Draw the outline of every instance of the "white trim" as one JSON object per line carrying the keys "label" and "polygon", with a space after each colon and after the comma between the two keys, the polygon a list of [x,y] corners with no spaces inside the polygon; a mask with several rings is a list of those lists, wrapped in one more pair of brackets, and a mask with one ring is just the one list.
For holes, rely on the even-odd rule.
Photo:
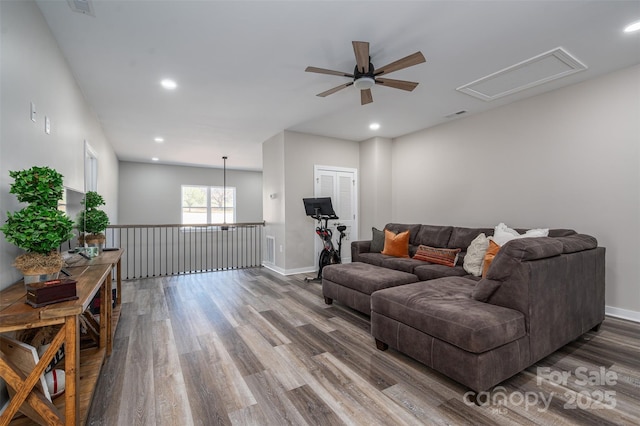
{"label": "white trim", "polygon": [[315,267],[298,268],[289,270],[283,269],[272,264],[266,262],[262,262],[262,266],[268,269],[285,276],[292,275],[307,273],[317,273],[317,268]]}
{"label": "white trim", "polygon": [[[459,87],[455,90],[486,101],[490,101],[540,85],[587,69],[587,66],[561,47],[556,48],[501,70]],[[534,66],[544,61],[549,58],[554,58],[560,63],[566,66],[564,70],[544,76],[538,76],[536,80],[516,86],[498,93],[485,93],[478,87],[483,83],[497,80],[499,78],[504,78],[511,83],[514,75],[529,66]],[[510,78],[509,73],[513,73]]]}
{"label": "white trim", "polygon": [[609,306],[605,306],[605,313],[606,315],[618,318],[640,323],[640,312]]}
{"label": "white trim", "polygon": [[[338,173],[349,173],[353,175],[353,180],[354,184],[353,191],[353,220],[352,218],[353,224],[351,227],[350,232],[353,236],[351,241],[357,240],[360,231],[359,200],[359,177],[358,168],[320,165],[314,163],[314,197],[318,197],[317,186],[316,182],[319,176],[320,171],[324,171]],[[317,265],[313,267],[317,269],[318,257],[322,249],[322,245],[318,238],[314,238],[314,257],[313,262]],[[349,252],[347,259],[350,259],[350,244],[347,243],[346,248]],[[313,223],[313,229],[315,233],[317,223]],[[344,254],[345,247],[343,247],[343,252]],[[343,218],[342,221],[347,220]]]}
{"label": "white trim", "polygon": [[330,166],[318,165],[314,165],[314,177],[315,179],[315,174],[317,174],[317,170],[326,170],[338,172],[344,172],[351,173],[351,172],[355,173],[355,177],[357,178],[357,168],[350,168],[344,167]]}
{"label": "white trim", "polygon": [[92,148],[87,140],[85,140],[84,143],[84,192],[97,191],[98,167],[98,155],[96,151]]}
{"label": "white trim", "polygon": [[307,267],[284,270],[283,275],[291,275],[307,273],[312,273],[317,274],[317,268],[318,267],[315,266],[311,267]]}

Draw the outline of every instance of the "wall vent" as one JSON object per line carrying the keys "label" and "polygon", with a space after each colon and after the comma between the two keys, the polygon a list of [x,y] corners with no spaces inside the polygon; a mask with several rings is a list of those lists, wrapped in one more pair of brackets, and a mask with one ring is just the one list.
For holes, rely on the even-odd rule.
{"label": "wall vent", "polygon": [[466,114],[468,112],[465,110],[461,110],[447,115],[444,117],[448,119],[453,118]]}
{"label": "wall vent", "polygon": [[67,0],[68,3],[72,11],[95,17],[95,14],[92,2],[89,0]]}
{"label": "wall vent", "polygon": [[554,49],[519,63],[457,88],[456,90],[486,101],[490,101],[540,85],[587,69],[587,67],[561,47]]}
{"label": "wall vent", "polygon": [[265,261],[266,263],[275,264],[275,238],[272,236],[266,236],[266,254]]}

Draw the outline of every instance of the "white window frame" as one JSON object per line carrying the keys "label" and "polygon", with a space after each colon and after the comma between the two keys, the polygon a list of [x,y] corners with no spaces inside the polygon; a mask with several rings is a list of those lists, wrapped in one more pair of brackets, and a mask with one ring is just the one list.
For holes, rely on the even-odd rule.
{"label": "white window frame", "polygon": [[[180,206],[181,214],[181,224],[185,225],[184,214],[184,201],[183,197],[185,188],[204,188],[206,191],[206,207],[206,223],[208,224],[212,223],[211,212],[211,191],[214,189],[218,189],[222,190],[226,189],[222,186],[213,185],[209,186],[205,185],[181,185],[181,202]],[[236,207],[236,200],[237,192],[236,187],[231,187],[227,186],[226,191],[233,190],[233,205],[225,207],[228,209],[233,209],[233,216],[231,221],[225,223],[232,224],[236,223],[237,212]]]}
{"label": "white window frame", "polygon": [[91,191],[97,191],[98,167],[98,155],[96,151],[91,147],[86,139],[84,142],[85,171],[85,193]]}

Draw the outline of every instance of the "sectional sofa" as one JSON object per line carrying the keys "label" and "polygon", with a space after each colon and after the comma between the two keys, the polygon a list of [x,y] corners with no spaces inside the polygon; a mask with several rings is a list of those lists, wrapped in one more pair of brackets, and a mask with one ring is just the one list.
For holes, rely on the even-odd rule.
{"label": "sectional sofa", "polygon": [[[326,303],[340,302],[371,316],[371,333],[379,350],[385,350],[389,345],[478,392],[484,391],[521,371],[592,329],[597,329],[604,318],[605,272],[605,248],[598,246],[595,238],[566,229],[550,229],[547,237],[513,239],[500,247],[490,266],[481,277],[469,274],[464,266],[464,258],[472,242],[480,234],[493,235],[495,228],[475,228],[391,223],[384,228],[396,232],[409,231],[409,257],[396,257],[370,251],[372,241],[357,241],[352,243],[352,264],[328,265],[323,271],[323,293]],[[435,264],[412,258],[420,245],[461,250],[455,267]]]}

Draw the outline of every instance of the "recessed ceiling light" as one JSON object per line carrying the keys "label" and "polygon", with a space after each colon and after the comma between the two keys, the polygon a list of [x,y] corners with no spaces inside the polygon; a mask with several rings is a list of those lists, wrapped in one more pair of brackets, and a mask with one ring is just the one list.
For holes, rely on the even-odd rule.
{"label": "recessed ceiling light", "polygon": [[369,126],[370,129],[373,130],[378,130],[380,128],[380,124],[378,123],[371,123]]}
{"label": "recessed ceiling light", "polygon": [[164,138],[160,137],[155,137],[154,140],[155,142],[160,143],[164,142]]}
{"label": "recessed ceiling light", "polygon": [[626,33],[635,32],[640,30],[640,21],[638,21],[625,27],[624,32]]}
{"label": "recessed ceiling light", "polygon": [[162,86],[163,87],[168,90],[172,90],[176,88],[177,88],[177,84],[174,80],[168,79],[164,79],[160,82]]}
{"label": "recessed ceiling light", "polygon": [[151,160],[154,161],[159,161],[159,158],[157,157],[152,157]]}

